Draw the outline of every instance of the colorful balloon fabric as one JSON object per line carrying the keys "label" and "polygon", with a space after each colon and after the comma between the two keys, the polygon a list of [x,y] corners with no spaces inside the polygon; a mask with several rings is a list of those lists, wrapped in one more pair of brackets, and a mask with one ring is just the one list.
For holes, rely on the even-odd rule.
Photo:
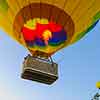
{"label": "colorful balloon fabric", "polygon": [[[31,47],[36,45],[39,46],[47,46],[49,45],[54,46],[58,46],[58,44],[60,45],[61,43],[67,40],[67,35],[65,31],[63,30],[61,26],[56,24],[52,22],[48,22],[48,24],[42,24],[38,22],[38,23],[33,23],[34,21],[33,21],[34,19],[30,21],[30,25],[26,24],[22,29],[22,31],[24,39],[25,40],[27,45]],[[35,28],[33,27],[32,28],[32,22],[33,24],[33,25],[35,24]]]}
{"label": "colorful balloon fabric", "polygon": [[10,36],[30,51],[32,55],[37,52],[42,54],[44,53],[47,55],[45,56],[50,56],[59,50],[78,41],[79,40],[84,36],[92,29],[94,28],[99,21],[100,19],[100,0],[53,0],[0,0],[0,28],[1,28]]}

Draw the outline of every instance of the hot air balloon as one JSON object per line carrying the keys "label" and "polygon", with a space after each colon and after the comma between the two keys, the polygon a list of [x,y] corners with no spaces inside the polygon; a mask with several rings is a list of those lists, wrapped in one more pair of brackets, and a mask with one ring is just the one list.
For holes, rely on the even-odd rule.
{"label": "hot air balloon", "polygon": [[38,81],[43,83],[52,84],[58,77],[58,64],[54,63],[51,57],[52,55],[63,48],[64,48],[76,42],[82,38],[84,36],[92,29],[93,29],[98,22],[100,18],[100,0],[49,0],[0,0],[0,26],[6,33],[20,44],[30,51],[30,55],[26,56],[23,65],[23,69],[22,78],[27,79]]}
{"label": "hot air balloon", "polygon": [[95,94],[91,100],[99,100],[100,98],[100,82],[99,80],[96,84],[96,88],[99,89],[96,94]]}
{"label": "hot air balloon", "polygon": [[96,86],[99,90],[100,88],[100,81],[99,81],[96,83]]}

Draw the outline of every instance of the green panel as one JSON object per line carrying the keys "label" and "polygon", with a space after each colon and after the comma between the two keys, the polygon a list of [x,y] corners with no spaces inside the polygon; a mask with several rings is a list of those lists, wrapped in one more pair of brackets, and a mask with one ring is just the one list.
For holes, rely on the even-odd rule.
{"label": "green panel", "polygon": [[0,11],[5,12],[8,10],[8,5],[6,0],[0,0]]}
{"label": "green panel", "polygon": [[92,24],[84,31],[78,34],[80,35],[77,35],[76,40],[75,39],[74,43],[81,39],[83,37],[95,27],[98,22],[100,18],[100,10],[93,18]]}
{"label": "green panel", "polygon": [[77,36],[75,41],[74,42],[78,41],[79,40],[83,37],[94,28],[99,21],[98,19],[97,21],[88,28],[83,32],[82,32]]}
{"label": "green panel", "polygon": [[100,19],[100,11],[94,16],[93,21],[94,22],[95,22]]}
{"label": "green panel", "polygon": [[49,45],[56,47],[57,46],[61,46],[59,45],[65,42],[64,40],[63,42],[55,43],[57,44],[53,43],[49,43]]}

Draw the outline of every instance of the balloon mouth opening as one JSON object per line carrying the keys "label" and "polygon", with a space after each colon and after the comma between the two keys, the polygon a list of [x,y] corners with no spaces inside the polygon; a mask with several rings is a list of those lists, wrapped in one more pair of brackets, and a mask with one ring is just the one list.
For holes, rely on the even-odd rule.
{"label": "balloon mouth opening", "polygon": [[38,18],[34,18],[32,19],[27,21],[22,28],[22,31],[21,31],[25,41],[28,47],[29,45],[30,47],[37,46],[43,47],[50,46],[58,46],[63,43],[67,40],[67,34],[64,30],[61,25],[57,24],[52,21],[49,21],[49,20],[45,18],[40,18],[42,19]]}

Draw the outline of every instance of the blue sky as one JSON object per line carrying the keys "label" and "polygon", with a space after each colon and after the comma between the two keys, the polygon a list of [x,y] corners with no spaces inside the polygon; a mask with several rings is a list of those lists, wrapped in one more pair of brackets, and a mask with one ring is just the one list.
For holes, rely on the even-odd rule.
{"label": "blue sky", "polygon": [[21,79],[20,76],[22,65],[23,58],[28,54],[28,51],[10,38],[1,30],[0,33],[0,100],[90,100],[93,95],[96,91],[95,83],[100,80],[100,21],[95,28],[90,32],[81,40],[74,44],[60,51],[54,55],[54,60],[59,63],[59,79],[54,84],[50,86],[30,81],[24,80]]}

